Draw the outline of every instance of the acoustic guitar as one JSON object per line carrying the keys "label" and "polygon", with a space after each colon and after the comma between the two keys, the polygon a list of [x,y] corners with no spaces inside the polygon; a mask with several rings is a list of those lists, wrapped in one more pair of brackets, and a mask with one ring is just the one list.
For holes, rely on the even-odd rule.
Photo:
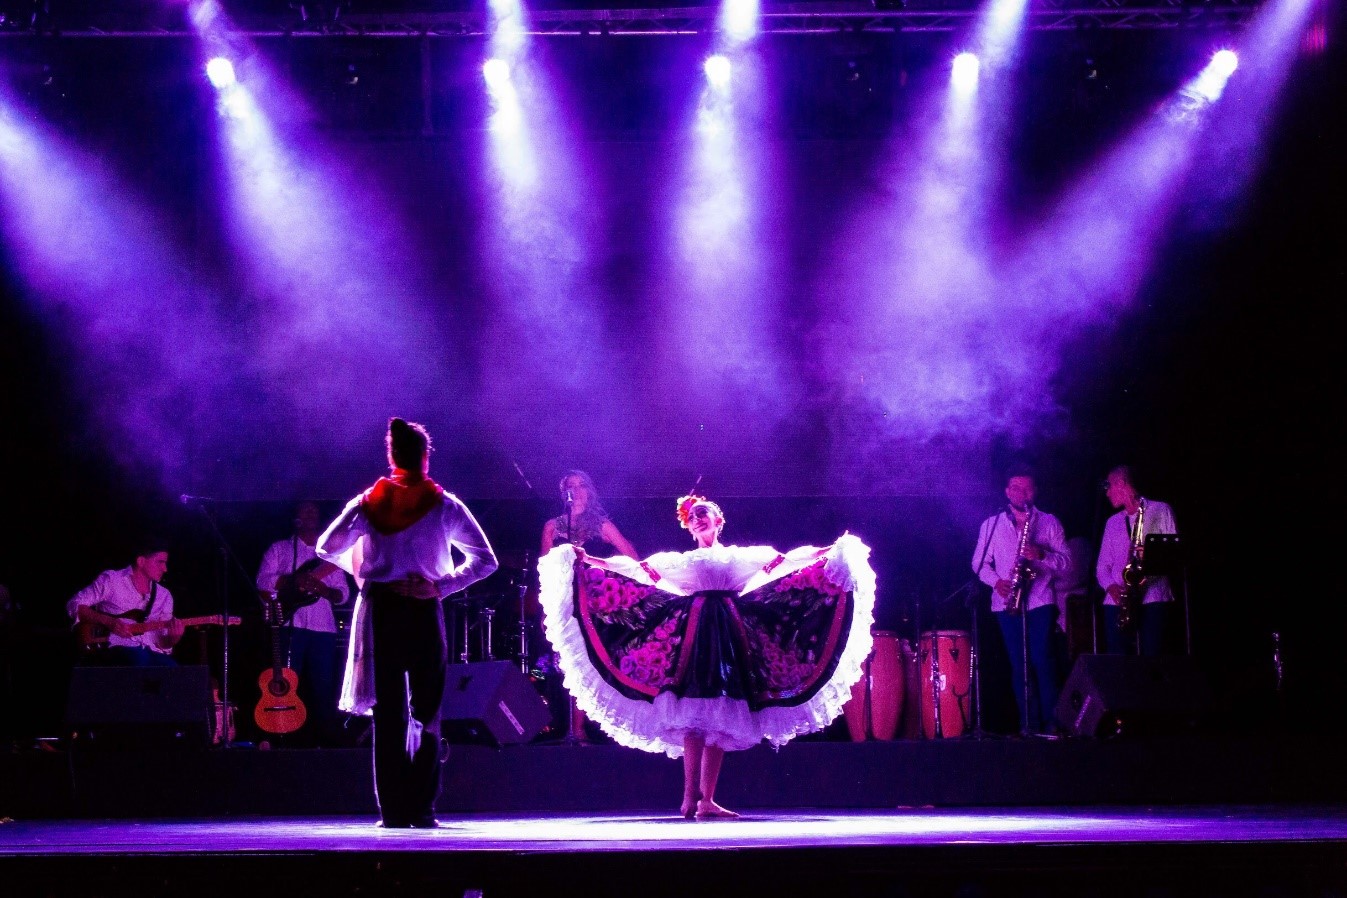
{"label": "acoustic guitar", "polygon": [[280,628],[285,618],[280,599],[271,592],[259,592],[266,621],[271,626],[272,665],[259,676],[260,699],[254,711],[254,719],[260,729],[271,734],[287,734],[298,730],[306,722],[307,710],[297,693],[299,678],[294,671],[284,666],[281,647]]}
{"label": "acoustic guitar", "polygon": [[[75,635],[78,650],[83,653],[90,653],[106,648],[109,644],[110,630],[91,621],[81,621],[76,624]],[[144,620],[144,609],[137,609],[115,616],[131,622],[129,626],[133,636],[165,629],[169,626],[171,620]],[[180,619],[186,627],[203,626],[235,626],[240,624],[241,619],[233,615],[226,619],[223,615],[208,615]]]}

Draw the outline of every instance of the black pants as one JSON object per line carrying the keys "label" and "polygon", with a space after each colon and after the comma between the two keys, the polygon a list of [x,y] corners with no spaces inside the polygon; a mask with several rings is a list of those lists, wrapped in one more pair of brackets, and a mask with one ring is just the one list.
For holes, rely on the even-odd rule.
{"label": "black pants", "polygon": [[[375,785],[381,816],[386,823],[403,824],[432,815],[439,788],[440,711],[446,678],[447,650],[442,602],[400,596],[376,583],[367,585],[373,628],[375,706],[373,716]],[[414,718],[423,728],[419,746],[408,752],[408,724]]]}

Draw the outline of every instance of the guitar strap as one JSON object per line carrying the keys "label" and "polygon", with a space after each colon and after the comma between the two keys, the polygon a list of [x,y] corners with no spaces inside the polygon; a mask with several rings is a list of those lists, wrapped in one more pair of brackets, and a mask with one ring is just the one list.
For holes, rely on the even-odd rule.
{"label": "guitar strap", "polygon": [[145,609],[145,621],[149,620],[157,600],[157,589],[158,585],[157,581],[151,581],[151,584],[148,603]]}

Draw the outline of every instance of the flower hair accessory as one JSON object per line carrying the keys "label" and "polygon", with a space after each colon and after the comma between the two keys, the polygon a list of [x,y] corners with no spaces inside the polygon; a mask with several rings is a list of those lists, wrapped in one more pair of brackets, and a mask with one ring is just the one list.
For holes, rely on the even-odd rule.
{"label": "flower hair accessory", "polygon": [[679,498],[677,501],[677,508],[676,513],[682,528],[688,528],[692,508],[699,502],[706,501],[705,497],[694,494],[690,494]]}

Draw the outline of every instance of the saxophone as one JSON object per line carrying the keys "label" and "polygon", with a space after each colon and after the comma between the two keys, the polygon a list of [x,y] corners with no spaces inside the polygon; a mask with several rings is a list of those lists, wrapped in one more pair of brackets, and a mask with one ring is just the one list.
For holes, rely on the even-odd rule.
{"label": "saxophone", "polygon": [[1123,587],[1118,598],[1118,626],[1123,629],[1129,628],[1144,595],[1146,577],[1143,566],[1144,530],[1144,518],[1145,506],[1144,502],[1139,505],[1137,520],[1130,547],[1128,560],[1122,572]]}
{"label": "saxophone", "polygon": [[1024,610],[1032,583],[1037,575],[1025,553],[1028,543],[1030,529],[1034,515],[1033,508],[1029,506],[1020,532],[1015,563],[1010,582],[1010,588],[1005,610],[1012,614],[1019,614]]}

